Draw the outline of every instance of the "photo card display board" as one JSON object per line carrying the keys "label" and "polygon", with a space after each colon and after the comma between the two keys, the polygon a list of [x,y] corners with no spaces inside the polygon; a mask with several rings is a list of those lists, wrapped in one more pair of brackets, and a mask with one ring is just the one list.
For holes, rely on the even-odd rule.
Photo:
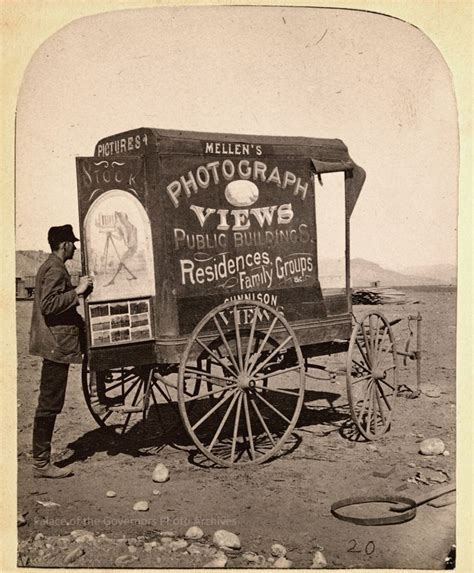
{"label": "photo card display board", "polygon": [[105,345],[148,340],[152,337],[150,311],[150,303],[149,299],[137,299],[129,301],[120,301],[97,303],[89,305],[89,313],[91,337],[91,342],[92,346],[100,346]]}

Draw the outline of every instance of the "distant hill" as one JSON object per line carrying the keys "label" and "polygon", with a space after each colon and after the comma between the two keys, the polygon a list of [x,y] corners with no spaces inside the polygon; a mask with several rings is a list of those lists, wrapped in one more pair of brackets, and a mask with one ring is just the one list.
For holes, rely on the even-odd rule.
{"label": "distant hill", "polygon": [[434,277],[444,284],[451,285],[457,285],[457,266],[452,264],[439,264],[435,265],[413,266],[398,268],[397,271],[403,273],[423,277]]}
{"label": "distant hill", "polygon": [[385,268],[375,263],[359,258],[351,260],[351,277],[353,286],[369,286],[371,282],[380,281],[380,286],[411,286],[436,285],[447,284],[435,275],[431,277],[429,274],[421,275],[414,273],[403,273]]}
{"label": "distant hill", "polygon": [[[35,276],[39,267],[48,257],[50,253],[39,250],[40,251],[32,250],[18,250],[16,253],[16,277],[24,278],[30,276]],[[75,254],[73,260],[67,262],[66,264],[71,274],[81,273],[81,257],[79,249]]]}
{"label": "distant hill", "polygon": [[[404,273],[387,269],[375,263],[359,258],[351,260],[351,268],[352,286],[357,287],[370,286],[372,282],[380,281],[380,286],[415,286],[432,285],[453,284],[451,279],[446,277],[456,277],[455,267],[451,265],[443,265],[428,267],[412,267],[412,272]],[[34,276],[42,263],[50,255],[46,251],[22,250],[16,252],[16,277]],[[81,273],[80,251],[76,251],[73,261],[68,261],[67,265],[71,274]],[[338,261],[328,260],[324,262],[328,270],[333,266],[337,275]]]}

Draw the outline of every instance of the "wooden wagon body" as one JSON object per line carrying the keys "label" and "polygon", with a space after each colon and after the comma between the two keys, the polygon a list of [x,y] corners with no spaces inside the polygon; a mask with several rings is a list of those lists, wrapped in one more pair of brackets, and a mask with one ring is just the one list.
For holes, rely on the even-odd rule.
{"label": "wooden wagon body", "polygon": [[397,354],[391,326],[380,313],[371,313],[354,327],[350,291],[350,219],[365,179],[365,171],[354,163],[341,140],[187,132],[142,128],[100,139],[92,157],[77,157],[78,196],[84,273],[94,276],[94,289],[85,301],[88,349],[83,371],[84,392],[90,411],[98,423],[125,436],[138,428],[149,437],[159,427],[176,427],[163,420],[170,408],[177,406],[189,438],[205,457],[223,466],[266,461],[282,448],[296,425],[304,401],[305,383],[311,368],[326,370],[308,359],[348,350],[345,372],[351,413],[358,431],[369,439],[376,439],[388,430],[397,389]]}

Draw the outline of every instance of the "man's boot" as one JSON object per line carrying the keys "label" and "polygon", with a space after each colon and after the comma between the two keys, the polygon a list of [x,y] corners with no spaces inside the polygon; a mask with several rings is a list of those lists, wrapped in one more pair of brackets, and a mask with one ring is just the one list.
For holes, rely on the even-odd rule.
{"label": "man's boot", "polygon": [[72,475],[72,471],[65,468],[60,468],[50,463],[51,443],[55,422],[56,416],[48,417],[35,417],[33,431],[33,476],[47,478],[63,478]]}

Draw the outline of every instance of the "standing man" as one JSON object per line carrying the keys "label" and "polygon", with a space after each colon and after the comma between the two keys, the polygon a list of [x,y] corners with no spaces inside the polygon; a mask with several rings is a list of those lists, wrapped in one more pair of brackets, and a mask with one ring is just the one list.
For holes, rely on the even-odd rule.
{"label": "standing man", "polygon": [[54,478],[68,477],[72,472],[65,468],[60,468],[50,463],[51,443],[56,417],[62,410],[64,404],[68,373],[70,363],[81,363],[84,346],[84,322],[76,308],[79,304],[79,295],[87,295],[92,287],[92,279],[87,276],[81,277],[76,288],[72,287],[70,274],[63,263],[73,258],[76,247],[74,243],[78,241],[73,232],[71,224],[49,228],[48,241],[52,252],[37,272],[30,336],[30,353],[43,357],[38,403],[35,414],[33,432],[33,473],[35,477]]}

